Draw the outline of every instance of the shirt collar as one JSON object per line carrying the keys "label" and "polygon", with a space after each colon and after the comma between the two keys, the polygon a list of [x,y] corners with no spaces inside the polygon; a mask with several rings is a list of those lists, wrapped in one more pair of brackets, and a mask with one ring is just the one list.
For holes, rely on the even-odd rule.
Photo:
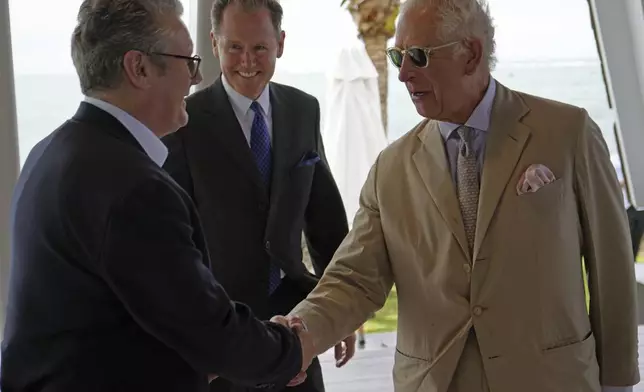
{"label": "shirt collar", "polygon": [[[252,100],[237,92],[229,83],[224,75],[222,73],[222,82],[225,90],[230,100],[234,110],[243,117],[247,114],[253,101]],[[266,116],[270,115],[270,102],[269,83],[266,86],[256,101],[257,101]]]}
{"label": "shirt collar", "polygon": [[84,101],[101,109],[113,116],[128,130],[141,146],[147,155],[158,165],[162,167],[168,155],[168,149],[160,139],[151,130],[138,120],[123,110],[114,105],[96,98],[89,97],[85,97]]}
{"label": "shirt collar", "polygon": [[[494,78],[490,77],[488,86],[485,95],[476,107],[464,125],[478,130],[488,132],[491,118],[491,112],[496,91],[496,82]],[[444,140],[447,140],[450,136],[452,132],[462,125],[448,122],[439,122],[439,126],[440,132]]]}

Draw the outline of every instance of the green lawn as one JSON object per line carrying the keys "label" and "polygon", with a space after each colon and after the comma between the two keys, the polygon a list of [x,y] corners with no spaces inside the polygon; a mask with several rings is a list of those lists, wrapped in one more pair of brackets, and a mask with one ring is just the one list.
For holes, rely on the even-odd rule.
{"label": "green lawn", "polygon": [[395,331],[397,327],[398,303],[397,305],[397,292],[395,286],[394,286],[385,304],[381,310],[376,313],[375,317],[369,320],[365,324],[365,333],[384,332],[388,332]]}
{"label": "green lawn", "polygon": [[[395,286],[394,286],[384,306],[380,311],[376,313],[375,317],[365,323],[365,333],[384,332],[388,332],[395,331],[397,327],[397,315],[398,311],[397,296],[397,292]],[[637,263],[644,263],[644,249],[639,255],[637,259]],[[588,290],[586,285],[586,297],[588,302]]]}

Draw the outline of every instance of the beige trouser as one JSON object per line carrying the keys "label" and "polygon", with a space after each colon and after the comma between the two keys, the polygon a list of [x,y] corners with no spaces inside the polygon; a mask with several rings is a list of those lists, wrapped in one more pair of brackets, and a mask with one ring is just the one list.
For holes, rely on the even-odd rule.
{"label": "beige trouser", "polygon": [[479,347],[475,334],[472,329],[469,335],[450,386],[447,392],[489,392],[488,384],[484,370]]}

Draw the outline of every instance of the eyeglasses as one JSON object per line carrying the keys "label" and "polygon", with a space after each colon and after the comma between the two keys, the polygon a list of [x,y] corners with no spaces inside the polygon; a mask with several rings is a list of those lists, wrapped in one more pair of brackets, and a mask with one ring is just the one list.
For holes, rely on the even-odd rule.
{"label": "eyeglasses", "polygon": [[187,61],[188,68],[190,72],[192,78],[195,78],[198,74],[201,61],[201,57],[197,55],[193,56],[186,56],[166,53],[160,52],[150,52],[149,55],[155,55],[183,59]]}
{"label": "eyeglasses", "polygon": [[459,43],[461,41],[456,41],[434,47],[411,47],[407,49],[402,49],[395,47],[387,48],[386,53],[392,64],[397,68],[401,68],[405,55],[407,54],[415,67],[421,68],[425,68],[428,66],[430,57],[433,55],[434,51],[454,45]]}

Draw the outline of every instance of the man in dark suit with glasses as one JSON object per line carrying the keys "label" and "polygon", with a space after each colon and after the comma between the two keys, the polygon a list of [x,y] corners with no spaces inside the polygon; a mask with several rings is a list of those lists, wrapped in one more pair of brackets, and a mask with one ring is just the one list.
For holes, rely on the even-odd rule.
{"label": "man in dark suit with glasses", "polygon": [[191,86],[200,82],[199,59],[192,56],[192,41],[181,19],[182,5],[176,0],[84,0],[72,38],[72,55],[85,99],[74,116],[33,148],[25,163],[15,190],[11,213],[12,258],[8,305],[2,350],[0,385],[3,392],[33,391],[62,392],[206,392],[214,375],[252,387],[281,388],[305,369],[312,359],[312,341],[304,329],[296,333],[276,323],[262,322],[243,304],[231,302],[221,285],[212,276],[210,260],[197,211],[188,194],[161,168],[168,151],[159,138],[185,125],[188,119],[184,99]]}

